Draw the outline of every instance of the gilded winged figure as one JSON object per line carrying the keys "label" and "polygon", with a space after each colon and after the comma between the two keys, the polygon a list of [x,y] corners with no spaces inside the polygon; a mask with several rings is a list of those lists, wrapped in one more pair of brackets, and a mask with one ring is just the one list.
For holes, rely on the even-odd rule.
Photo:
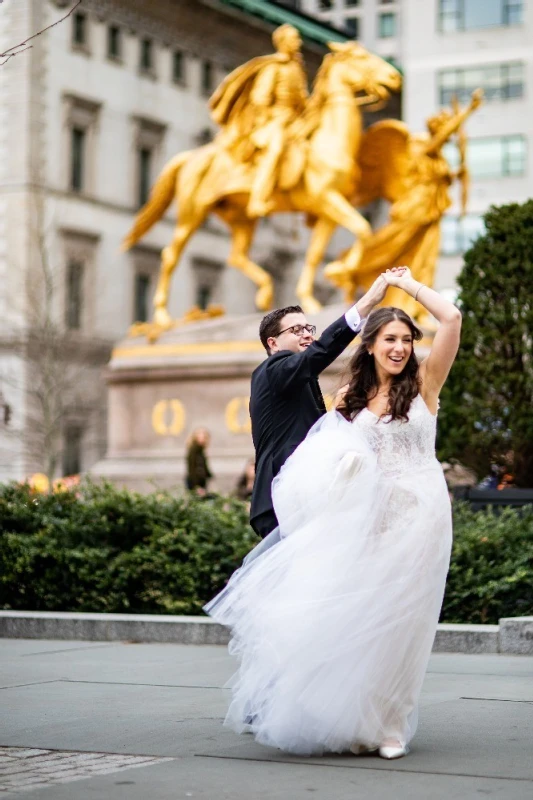
{"label": "gilded winged figure", "polygon": [[[371,125],[363,135],[359,156],[361,176],[354,202],[361,207],[380,197],[391,202],[389,221],[364,242],[362,256],[357,266],[353,270],[344,258],[326,268],[325,275],[352,295],[370,285],[381,272],[394,265],[408,265],[415,279],[432,286],[440,242],[440,220],[451,204],[449,189],[455,179],[462,179],[464,189],[462,197],[463,212],[467,201],[468,174],[464,162],[465,155],[463,129],[464,122],[481,103],[483,96],[482,90],[475,90],[472,95],[470,104],[461,110],[456,103],[450,111],[446,109],[427,120],[428,133],[412,135],[404,123],[398,120],[384,120]],[[422,307],[399,290],[390,288],[384,302],[388,305],[400,304],[408,313],[423,322]],[[442,152],[444,145],[457,133],[460,138],[459,143],[462,148],[462,163],[458,171],[452,171]]]}

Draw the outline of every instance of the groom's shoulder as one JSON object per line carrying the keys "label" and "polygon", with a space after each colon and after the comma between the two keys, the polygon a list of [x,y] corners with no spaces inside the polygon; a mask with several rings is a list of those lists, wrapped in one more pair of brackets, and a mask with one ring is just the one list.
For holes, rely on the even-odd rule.
{"label": "groom's shoulder", "polygon": [[252,374],[252,379],[255,379],[266,373],[281,361],[292,355],[298,355],[288,350],[284,350],[270,355],[256,367]]}

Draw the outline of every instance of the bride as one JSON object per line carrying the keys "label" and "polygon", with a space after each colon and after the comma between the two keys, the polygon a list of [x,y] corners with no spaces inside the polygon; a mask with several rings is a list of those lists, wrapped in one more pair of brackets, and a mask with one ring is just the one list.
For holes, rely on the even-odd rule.
{"label": "bride", "polygon": [[[336,408],[319,420],[273,481],[273,501],[280,527],[251,553],[223,591],[205,609],[217,621],[232,628],[230,651],[240,659],[226,722],[239,733],[250,729],[258,742],[298,754],[377,750],[384,759],[405,756],[417,726],[417,704],[439,617],[449,562],[452,536],[451,509],[443,474],[434,452],[439,394],[459,347],[461,316],[457,308],[430,288],[412,279],[409,268],[399,267],[385,272],[381,278],[419,301],[440,323],[429,355],[419,365],[413,347],[422,334],[408,315],[398,308],[378,308],[369,315],[350,367],[349,382],[341,391]],[[278,540],[269,548],[268,539]]]}

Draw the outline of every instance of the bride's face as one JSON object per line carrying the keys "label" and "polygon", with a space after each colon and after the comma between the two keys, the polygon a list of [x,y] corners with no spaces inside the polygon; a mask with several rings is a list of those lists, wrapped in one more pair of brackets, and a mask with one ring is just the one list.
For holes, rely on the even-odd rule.
{"label": "bride's face", "polygon": [[374,357],[378,374],[382,371],[388,375],[396,376],[400,374],[405,367],[413,349],[413,340],[411,331],[405,323],[397,320],[393,320],[385,325],[380,329],[374,342],[369,346],[368,350]]}

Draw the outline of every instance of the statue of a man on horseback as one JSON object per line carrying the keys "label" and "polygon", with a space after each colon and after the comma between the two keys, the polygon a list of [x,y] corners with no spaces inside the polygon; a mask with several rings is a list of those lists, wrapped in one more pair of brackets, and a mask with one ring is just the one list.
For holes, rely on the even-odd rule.
{"label": "statue of a man on horseback", "polygon": [[237,160],[254,163],[255,173],[246,212],[250,218],[265,216],[273,210],[272,194],[277,181],[280,162],[289,137],[291,124],[303,113],[308,96],[306,75],[300,50],[302,43],[299,33],[292,25],[284,24],[273,32],[272,40],[277,52],[272,55],[255,58],[235,70],[227,76],[209,101],[213,120],[223,128],[218,138]]}
{"label": "statue of a man on horseback", "polygon": [[243,272],[257,287],[256,308],[267,311],[273,300],[273,277],[249,256],[258,218],[272,212],[303,212],[312,230],[310,242],[295,293],[308,314],[321,308],[314,294],[314,279],[336,227],[343,226],[354,236],[354,243],[343,257],[343,269],[349,273],[357,270],[365,242],[371,237],[371,226],[351,202],[362,174],[358,162],[363,126],[362,109],[375,110],[382,107],[392,93],[401,88],[401,76],[394,66],[354,42],[332,42],[317,74],[311,96],[307,97],[306,77],[300,52],[301,40],[297,29],[284,24],[273,33],[276,53],[255,58],[231,73],[210,100],[211,112],[221,131],[212,143],[177,155],[166,164],[153,187],[148,201],[138,214],[123,246],[131,247],[161,218],[173,199],[178,203],[178,218],[172,241],[162,250],[161,267],[154,299],[154,324],[161,331],[173,325],[167,306],[171,276],[188,241],[209,214],[216,214],[231,230],[231,245],[227,263]]}

